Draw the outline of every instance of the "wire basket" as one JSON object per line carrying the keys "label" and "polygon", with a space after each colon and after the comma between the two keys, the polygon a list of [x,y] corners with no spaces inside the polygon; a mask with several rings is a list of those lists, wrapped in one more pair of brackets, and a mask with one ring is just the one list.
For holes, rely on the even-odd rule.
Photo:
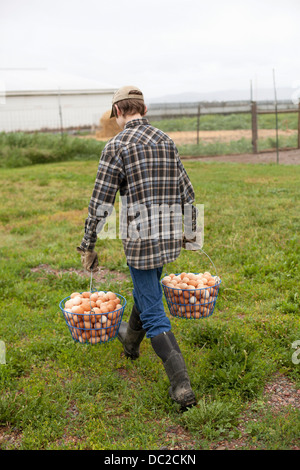
{"label": "wire basket", "polygon": [[[101,343],[106,343],[117,337],[126,304],[125,298],[119,294],[108,291],[98,291],[94,289],[81,293],[74,293],[62,300],[59,305],[61,309],[68,328],[74,341],[82,343],[96,344]],[[75,299],[75,305],[70,306],[71,299]]]}
{"label": "wire basket", "polygon": [[[211,277],[207,285],[202,287],[198,287],[197,276],[200,276],[200,273],[179,273],[168,276],[175,280],[166,282],[168,274],[161,281],[161,283],[170,314],[175,317],[190,319],[199,319],[208,317],[212,315],[214,311],[221,283],[221,279],[216,275]],[[189,276],[194,282],[186,287],[180,287],[187,283],[179,282],[184,280],[184,276]],[[208,256],[202,249],[201,251],[210,259]],[[207,272],[206,275],[211,274]],[[213,262],[210,260],[214,266]]]}

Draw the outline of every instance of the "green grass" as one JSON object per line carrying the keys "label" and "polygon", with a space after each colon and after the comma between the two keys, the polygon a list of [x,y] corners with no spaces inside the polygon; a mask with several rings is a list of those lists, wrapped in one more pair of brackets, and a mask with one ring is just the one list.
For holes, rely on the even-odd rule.
{"label": "green grass", "polygon": [[[224,115],[220,114],[212,115],[204,115],[200,117],[200,130],[228,130],[251,129],[251,114],[245,114],[236,114]],[[180,118],[157,120],[158,121],[151,120],[151,124],[159,128],[165,132],[186,131],[197,131],[197,117],[185,117]],[[294,130],[298,129],[298,117],[297,113],[280,113],[278,116],[278,128],[282,130],[290,129]],[[275,114],[269,114],[265,115],[258,115],[258,129],[275,129],[276,127]]]}
{"label": "green grass", "polygon": [[[140,360],[132,362],[121,356],[121,344],[116,340],[104,345],[84,345],[73,343],[57,304],[74,290],[88,290],[90,282],[89,276],[81,277],[67,269],[81,269],[80,258],[75,249],[82,237],[85,218],[97,168],[97,161],[78,161],[0,170],[1,200],[0,294],[1,316],[0,339],[6,344],[6,364],[0,365],[0,442],[3,449],[159,449],[163,446],[202,449],[213,447],[220,440],[240,437],[239,424],[249,408],[252,416],[245,429],[245,448],[271,449],[288,449],[294,446],[299,436],[299,410],[293,408],[285,409],[275,416],[262,394],[264,386],[276,372],[283,374],[299,386],[300,366],[292,362],[292,343],[300,339],[299,316],[300,305],[299,294],[299,184],[300,168],[294,166],[229,164],[184,162],[195,189],[197,203],[205,205],[205,230],[204,249],[213,259],[222,283],[215,311],[211,317],[197,321],[171,318],[172,326],[186,360],[193,387],[199,400],[199,406],[184,413],[168,397],[168,382],[161,362],[155,355],[147,338],[142,344]],[[98,240],[97,247],[101,264],[112,274],[95,288],[118,292],[128,300],[123,319],[128,319],[133,302],[131,280],[120,240]],[[183,251],[177,261],[164,268],[169,272],[214,270],[204,255]],[[184,429],[186,439],[180,442],[180,435],[171,437],[167,429],[178,426]],[[31,271],[41,264],[46,264],[58,272]],[[126,274],[126,280],[118,281],[114,270]]]}
{"label": "green grass", "polygon": [[94,160],[99,161],[100,156],[105,144],[106,143],[90,139],[75,138],[66,134],[61,135],[46,133],[25,133],[21,132],[11,133],[0,132],[0,168],[8,168],[21,167],[41,163],[49,163],[73,160]]}

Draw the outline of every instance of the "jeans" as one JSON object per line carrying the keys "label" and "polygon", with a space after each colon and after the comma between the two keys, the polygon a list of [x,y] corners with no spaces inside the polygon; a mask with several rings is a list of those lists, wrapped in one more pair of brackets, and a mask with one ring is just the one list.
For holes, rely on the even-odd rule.
{"label": "jeans", "polygon": [[143,327],[146,332],[146,337],[151,338],[161,333],[166,332],[171,330],[171,325],[170,321],[166,315],[164,308],[162,295],[163,295],[160,283],[160,278],[162,273],[163,267],[146,270],[140,270],[129,266],[130,272],[134,287],[133,294],[135,304],[140,313],[140,317]]}

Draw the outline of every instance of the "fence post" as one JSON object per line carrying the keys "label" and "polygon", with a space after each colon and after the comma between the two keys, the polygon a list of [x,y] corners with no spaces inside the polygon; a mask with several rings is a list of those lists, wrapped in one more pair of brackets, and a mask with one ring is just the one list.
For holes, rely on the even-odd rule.
{"label": "fence post", "polygon": [[200,123],[200,103],[198,103],[197,121],[197,145],[199,145],[199,139]]}
{"label": "fence post", "polygon": [[299,99],[298,106],[298,149],[300,149],[300,101]]}
{"label": "fence post", "polygon": [[254,101],[252,101],[251,103],[251,107],[252,127],[252,143],[253,153],[257,153],[257,140],[258,136],[257,127],[257,103]]}

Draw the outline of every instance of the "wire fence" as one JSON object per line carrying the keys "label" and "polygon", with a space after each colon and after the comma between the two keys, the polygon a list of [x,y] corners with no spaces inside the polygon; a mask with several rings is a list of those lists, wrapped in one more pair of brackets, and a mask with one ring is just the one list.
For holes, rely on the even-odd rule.
{"label": "wire fence", "polygon": [[235,114],[240,115],[249,115],[251,123],[251,141],[253,154],[258,153],[258,148],[259,128],[258,124],[259,116],[266,115],[275,115],[274,126],[276,142],[276,148],[279,149],[279,138],[278,134],[279,126],[278,116],[291,113],[297,115],[297,142],[295,148],[300,148],[300,100],[297,104],[291,101],[280,101],[275,103],[272,101],[231,101],[227,102],[210,102],[188,103],[180,103],[154,104],[149,107],[148,115],[150,119],[155,120],[174,119],[182,117],[192,117],[196,118],[196,144],[200,144],[201,119],[203,116],[214,115],[222,115],[227,116]]}

